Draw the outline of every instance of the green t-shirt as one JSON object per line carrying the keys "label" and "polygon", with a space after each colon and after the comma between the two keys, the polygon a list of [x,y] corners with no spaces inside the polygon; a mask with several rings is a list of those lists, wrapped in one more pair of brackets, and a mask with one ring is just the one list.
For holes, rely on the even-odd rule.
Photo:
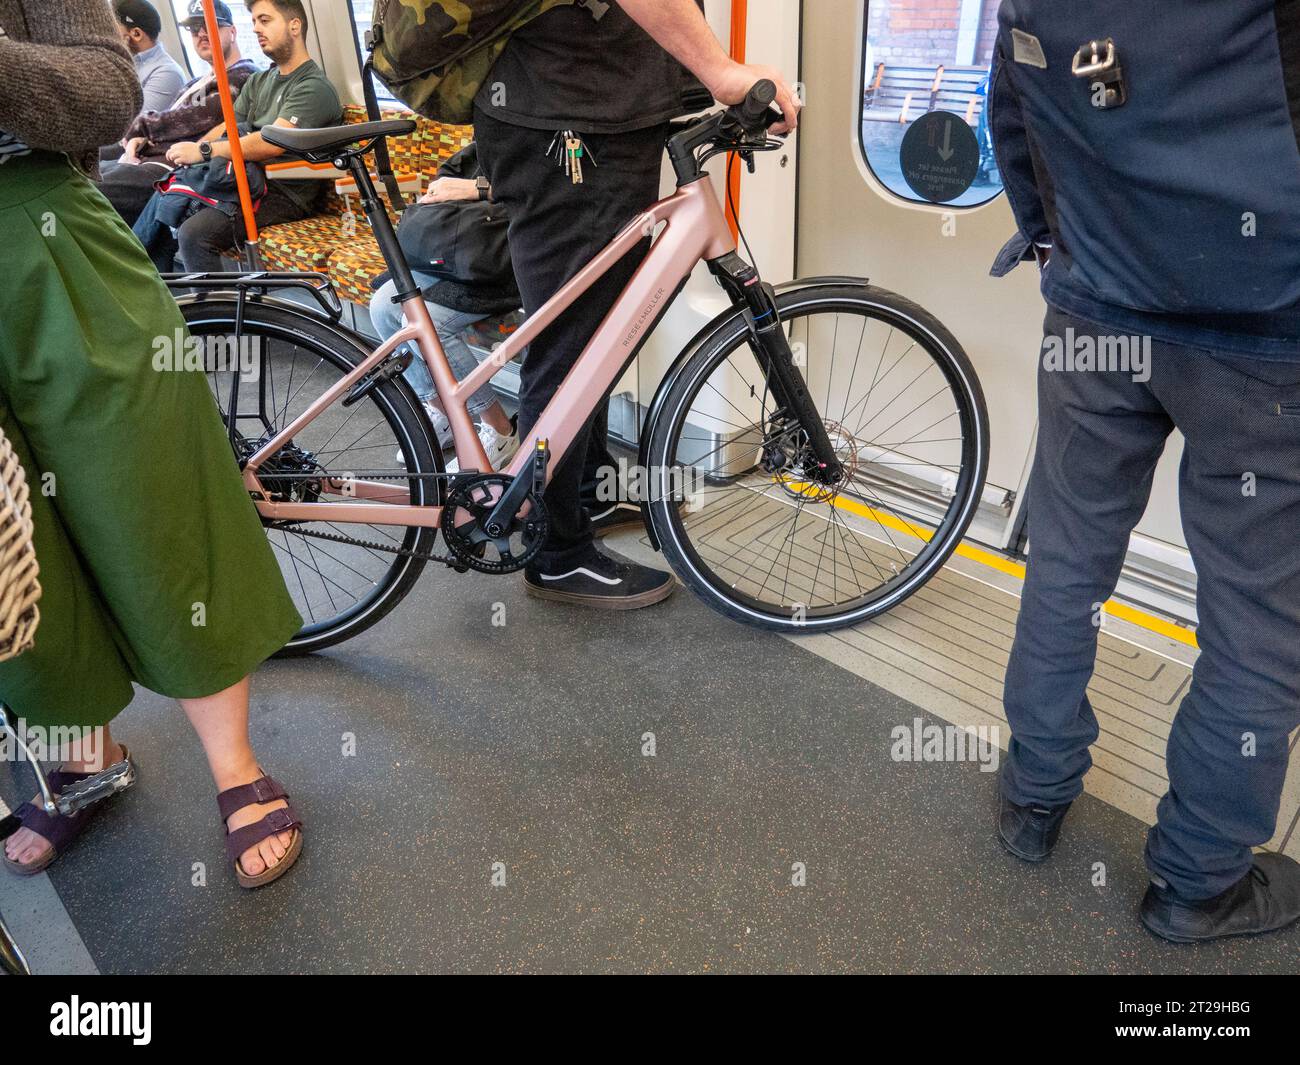
{"label": "green t-shirt", "polygon": [[[246,83],[235,101],[235,115],[241,129],[256,131],[283,119],[302,128],[314,128],[338,125],[342,123],[342,106],[336,91],[314,60],[308,60],[287,76],[280,74],[276,67],[256,73]],[[312,209],[327,182],[306,180],[302,181],[275,181],[276,186],[306,209]]]}

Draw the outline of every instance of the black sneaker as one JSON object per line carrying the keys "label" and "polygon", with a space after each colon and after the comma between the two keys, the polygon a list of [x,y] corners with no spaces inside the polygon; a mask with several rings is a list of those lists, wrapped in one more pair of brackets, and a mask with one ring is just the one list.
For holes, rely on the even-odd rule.
{"label": "black sneaker", "polygon": [[525,570],[525,585],[528,594],[539,598],[612,610],[631,610],[655,604],[669,597],[675,589],[676,583],[672,575],[598,550],[593,545],[589,553],[558,572],[546,573],[532,565]]}
{"label": "black sneaker", "polygon": [[1178,943],[1189,943],[1279,930],[1300,919],[1300,864],[1281,853],[1256,854],[1252,869],[1239,881],[1217,896],[1203,900],[1189,900],[1181,897],[1162,881],[1153,880],[1141,904],[1140,917],[1147,929],[1159,937]]}
{"label": "black sneaker", "polygon": [[999,795],[998,835],[1003,847],[1011,854],[1023,860],[1036,863],[1045,860],[1056,845],[1064,818],[1071,804],[1052,806],[1033,805],[1023,806],[1013,803],[1004,796]]}
{"label": "black sneaker", "polygon": [[626,502],[592,504],[587,508],[591,519],[593,535],[598,538],[620,530],[634,528],[644,528],[643,510],[638,504]]}
{"label": "black sneaker", "polygon": [[[591,519],[594,537],[599,538],[614,532],[629,529],[644,529],[645,525],[642,505],[626,502],[596,503],[586,506]],[[685,509],[685,501],[677,503],[679,510]]]}

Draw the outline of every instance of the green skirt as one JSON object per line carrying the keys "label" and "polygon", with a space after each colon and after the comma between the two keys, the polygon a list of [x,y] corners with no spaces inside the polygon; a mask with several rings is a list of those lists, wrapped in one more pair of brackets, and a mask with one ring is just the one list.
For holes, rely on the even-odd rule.
{"label": "green skirt", "polygon": [[132,700],[132,681],[171,697],[203,697],[231,687],[287,642],[302,624],[238,470],[203,372],[154,368],[174,363],[154,356],[187,334],[178,308],[135,237],[91,182],[60,156],[39,153],[0,164],[0,229],[4,266],[0,274],[0,425],[16,450],[30,483],[35,545],[43,590],[34,648],[0,666],[0,698],[31,725],[91,726],[105,724]]}

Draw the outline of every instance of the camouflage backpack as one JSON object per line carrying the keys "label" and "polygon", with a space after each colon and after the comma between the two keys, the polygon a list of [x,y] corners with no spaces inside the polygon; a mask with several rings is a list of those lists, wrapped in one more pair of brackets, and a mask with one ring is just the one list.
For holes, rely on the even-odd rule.
{"label": "camouflage backpack", "polygon": [[577,5],[586,7],[595,19],[602,17],[609,5],[601,0],[377,0],[367,43],[374,72],[396,97],[422,116],[447,123],[466,124],[472,122],[472,101],[514,32],[554,7]]}

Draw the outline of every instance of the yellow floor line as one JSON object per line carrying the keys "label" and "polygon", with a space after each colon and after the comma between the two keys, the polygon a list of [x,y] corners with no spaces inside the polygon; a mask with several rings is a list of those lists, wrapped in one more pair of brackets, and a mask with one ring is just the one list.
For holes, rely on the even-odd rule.
{"label": "yellow floor line", "polygon": [[[1113,599],[1104,604],[1106,613],[1115,618],[1194,648],[1198,646],[1195,631]],[[855,515],[928,542],[934,530],[912,525],[893,515],[842,496],[836,496],[834,505]],[[1023,580],[1026,572],[1025,565],[963,542],[955,550],[955,554]]]}

